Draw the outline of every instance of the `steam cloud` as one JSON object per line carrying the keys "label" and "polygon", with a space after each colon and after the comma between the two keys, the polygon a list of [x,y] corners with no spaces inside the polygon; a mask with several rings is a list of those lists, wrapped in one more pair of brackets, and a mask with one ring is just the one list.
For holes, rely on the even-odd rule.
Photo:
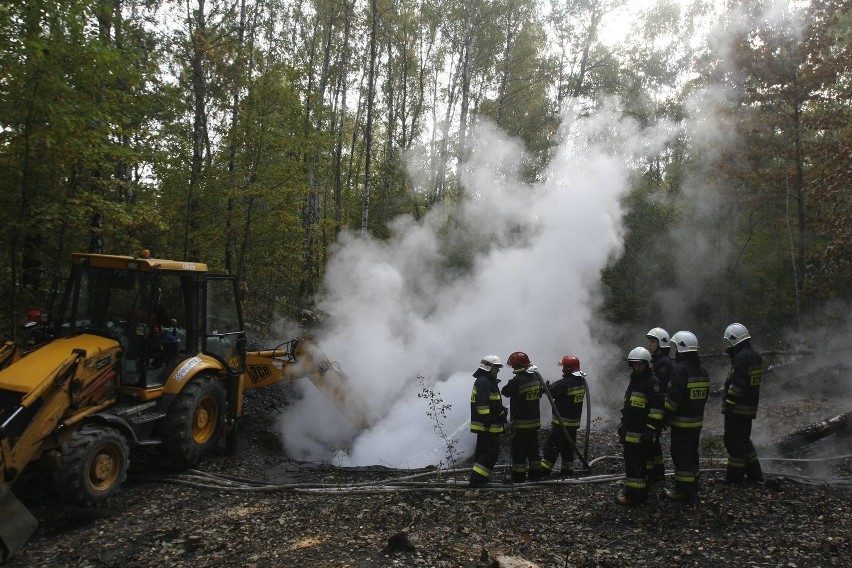
{"label": "steam cloud", "polygon": [[[302,400],[281,417],[283,438],[289,454],[298,459],[333,461],[340,465],[381,464],[398,467],[420,467],[442,462],[447,450],[445,441],[435,433],[436,420],[427,416],[428,400],[417,396],[425,385],[452,407],[437,422],[458,442],[457,451],[470,453],[474,437],[466,433],[473,372],[482,356],[493,352],[504,359],[516,350],[526,351],[547,379],[560,377],[558,362],[563,354],[576,354],[589,376],[592,401],[620,396],[624,377],[619,377],[617,390],[604,393],[607,367],[623,358],[622,349],[604,343],[592,332],[594,308],[599,304],[600,271],[612,256],[619,254],[623,236],[620,198],[629,190],[630,167],[640,156],[656,154],[674,132],[668,125],[640,130],[636,123],[622,116],[613,101],[591,118],[565,117],[559,143],[542,183],[527,185],[520,181],[523,148],[489,124],[480,125],[473,137],[470,160],[463,166],[462,182],[468,198],[458,212],[454,229],[445,210],[435,209],[419,223],[410,218],[397,219],[387,242],[344,234],[329,263],[320,306],[333,326],[317,340],[328,355],[338,361],[354,387],[353,396],[369,403],[376,426],[356,437],[347,452],[333,450],[347,445],[354,432],[335,407],[308,383]],[[500,377],[504,385],[511,371],[504,368]]]}
{"label": "steam cloud", "polygon": [[[457,212],[435,208],[421,221],[401,217],[392,224],[392,238],[384,241],[344,234],[333,253],[319,305],[332,325],[318,340],[327,354],[338,361],[354,386],[353,396],[367,403],[376,425],[358,434],[336,408],[310,384],[305,382],[302,400],[282,416],[283,439],[290,457],[348,465],[382,464],[397,467],[419,467],[447,462],[447,443],[434,431],[438,422],[462,455],[471,453],[474,437],[467,430],[472,373],[482,355],[494,353],[504,359],[515,350],[526,351],[548,380],[559,377],[558,359],[565,354],[577,355],[588,375],[594,414],[606,413],[607,404],[621,396],[626,376],[621,365],[630,331],[609,329],[593,315],[599,303],[600,270],[621,252],[623,232],[621,199],[629,190],[631,170],[643,156],[655,155],[675,134],[685,134],[696,154],[713,163],[719,150],[736,142],[722,110],[737,93],[713,86],[690,96],[681,133],[667,123],[641,130],[610,102],[590,117],[578,118],[569,110],[564,116],[559,143],[541,183],[521,183],[522,145],[485,123],[472,136],[470,159],[461,167],[462,184],[467,198]],[[677,280],[650,293],[666,308],[666,322],[649,322],[697,332],[703,351],[723,348],[720,337],[724,324],[697,314],[690,299],[705,298],[736,247],[726,220],[728,204],[707,180],[715,177],[700,169],[682,185],[690,211],[663,241],[686,244],[691,254],[680,257]],[[800,14],[785,0],[775,0],[757,14],[731,12],[710,35],[708,48],[726,61],[733,31],[767,25],[779,33],[801,34]],[[437,421],[428,415],[428,398],[417,397],[426,386],[450,407]],[[839,324],[840,352],[848,355],[849,319]],[[727,361],[708,361],[714,377],[723,376]],[[500,376],[504,385],[512,372],[505,368]],[[408,172],[415,181],[422,172]],[[543,403],[543,419],[550,413]]]}

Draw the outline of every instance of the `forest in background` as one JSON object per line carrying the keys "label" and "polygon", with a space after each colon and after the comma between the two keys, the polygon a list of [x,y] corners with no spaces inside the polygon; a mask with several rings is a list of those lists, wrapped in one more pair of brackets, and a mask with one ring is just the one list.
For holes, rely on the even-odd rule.
{"label": "forest in background", "polygon": [[[688,6],[662,0],[637,19],[625,40],[609,42],[601,22],[625,0],[180,0],[1,0],[0,7],[0,215],[0,331],[14,335],[29,308],[56,309],[71,251],[129,254],[146,247],[157,257],[200,261],[242,279],[246,319],[261,328],[310,310],[341,230],[386,240],[392,220],[403,214],[419,220],[431,210],[445,213],[447,243],[458,237],[452,211],[469,198],[458,178],[473,126],[488,121],[525,145],[524,177],[538,181],[556,143],[561,121],[571,113],[588,115],[615,96],[622,112],[644,126],[688,121],[697,92],[721,92],[715,117],[725,134],[708,145],[684,130],[659,155],[632,163],[632,190],[625,198],[625,247],[602,273],[604,314],[611,322],[658,322],[666,300],[655,293],[671,286],[697,254],[705,267],[682,308],[714,322],[736,318],[768,329],[793,325],[832,301],[850,301],[852,277],[852,2],[844,0],[801,2],[733,1],[723,8],[698,0]],[[464,250],[457,252],[447,270],[465,270]]]}

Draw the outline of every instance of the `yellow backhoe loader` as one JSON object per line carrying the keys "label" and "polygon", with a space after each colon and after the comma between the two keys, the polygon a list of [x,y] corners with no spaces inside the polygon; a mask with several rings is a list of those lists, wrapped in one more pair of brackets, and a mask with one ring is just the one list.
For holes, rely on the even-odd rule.
{"label": "yellow backhoe loader", "polygon": [[155,445],[170,459],[189,468],[221,444],[232,446],[245,390],[308,376],[359,428],[367,426],[367,415],[348,391],[345,377],[312,340],[292,339],[274,349],[248,351],[235,277],[209,273],[206,264],[150,258],[145,250],[139,257],[76,253],[72,255],[72,269],[61,307],[51,328],[51,339],[23,358],[11,356],[0,371],[0,560],[8,559],[22,547],[37,528],[36,520],[11,492],[11,486],[25,468],[37,460],[51,467],[57,490],[64,498],[82,505],[99,505],[118,492],[127,474],[130,453],[133,447]]}

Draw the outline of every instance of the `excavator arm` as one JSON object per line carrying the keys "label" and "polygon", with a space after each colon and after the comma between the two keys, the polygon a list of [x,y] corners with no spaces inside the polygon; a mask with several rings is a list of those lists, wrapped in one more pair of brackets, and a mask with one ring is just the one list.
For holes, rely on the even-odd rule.
{"label": "excavator arm", "polygon": [[281,382],[293,381],[307,377],[327,397],[360,429],[366,429],[370,424],[369,411],[363,401],[353,395],[351,385],[336,363],[332,362],[328,358],[314,341],[308,338],[297,338],[275,349],[246,352],[246,372],[245,389],[258,388]]}
{"label": "excavator arm", "polygon": [[69,405],[68,385],[81,358],[85,356],[85,352],[75,351],[63,361],[31,391],[25,394],[16,409],[6,416],[0,426],[0,446],[2,453],[3,482],[8,486],[13,482],[24,466],[37,457],[41,450],[42,443],[58,424]]}
{"label": "excavator arm", "polygon": [[0,488],[0,561],[5,561],[23,547],[38,526],[37,520],[17,499],[9,489],[23,468],[41,452],[44,440],[57,425],[68,405],[69,398],[67,394],[68,384],[81,358],[86,353],[74,352],[67,358],[32,391],[24,396],[15,410],[3,418],[0,428],[0,466],[2,477]]}
{"label": "excavator arm", "polygon": [[40,356],[23,358],[0,372],[0,476],[0,560],[4,560],[14,555],[26,542],[38,526],[36,520],[9,490],[20,474],[29,464],[60,444],[64,434],[71,435],[75,424],[109,404],[113,399],[113,386],[116,374],[113,367],[117,359],[116,354],[120,348],[117,343],[99,336],[81,336],[72,341],[60,339],[40,348]]}

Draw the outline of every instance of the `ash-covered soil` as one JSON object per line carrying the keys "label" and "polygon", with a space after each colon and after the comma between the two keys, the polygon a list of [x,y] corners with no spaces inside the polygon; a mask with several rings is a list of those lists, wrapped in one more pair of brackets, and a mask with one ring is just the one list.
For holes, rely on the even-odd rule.
{"label": "ash-covered soil", "polygon": [[[91,509],[68,506],[51,490],[47,474],[31,473],[14,491],[41,523],[27,547],[7,564],[13,567],[58,566],[91,567],[313,566],[332,567],[479,567],[509,565],[505,557],[526,561],[517,566],[723,566],[848,567],[852,558],[852,459],[833,459],[852,454],[848,433],[832,434],[796,454],[797,462],[763,461],[764,470],[775,482],[731,488],[720,483],[724,466],[718,398],[709,400],[702,440],[704,467],[699,501],[685,504],[670,503],[659,495],[663,486],[654,486],[644,505],[630,510],[614,504],[621,469],[620,454],[613,425],[599,419],[590,438],[590,459],[596,458],[591,476],[521,485],[499,485],[478,491],[465,489],[468,463],[457,464],[458,471],[344,468],[288,461],[274,432],[274,416],[292,393],[285,384],[249,393],[237,455],[209,457],[196,472],[173,470],[153,453],[134,452],[131,474],[121,493],[106,507]],[[850,412],[832,391],[808,391],[806,399],[781,395],[804,390],[769,372],[766,377],[755,435],[761,439],[776,439],[825,418]],[[775,451],[768,442],[759,449],[764,457]],[[503,450],[499,464],[508,463],[508,449]]]}

